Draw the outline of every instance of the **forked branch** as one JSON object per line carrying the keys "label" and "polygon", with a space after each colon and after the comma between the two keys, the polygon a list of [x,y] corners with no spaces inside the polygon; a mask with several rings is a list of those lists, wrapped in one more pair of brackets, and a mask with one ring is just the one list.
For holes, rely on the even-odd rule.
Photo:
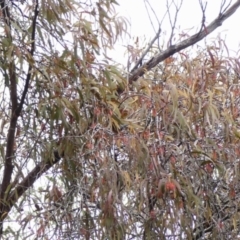
{"label": "forked branch", "polygon": [[43,172],[44,173],[57,163],[60,161],[61,157],[58,151],[56,150],[55,149],[53,158],[49,157],[50,158],[46,161],[43,160],[42,162],[35,166],[35,167],[15,188],[9,195],[8,200],[8,210],[9,212],[11,208],[26,191],[31,187],[32,187],[35,181],[42,176]]}
{"label": "forked branch", "polygon": [[[9,62],[8,68],[8,72],[10,81],[10,96],[11,114],[10,125],[8,131],[6,148],[6,152],[4,161],[4,165],[3,178],[0,191],[0,235],[1,237],[3,226],[3,220],[7,215],[12,206],[8,201],[9,199],[9,194],[11,190],[11,181],[13,170],[14,145],[15,143],[15,134],[18,118],[20,116],[29,86],[29,84],[31,77],[31,73],[32,67],[30,62],[23,92],[20,98],[20,103],[18,103],[17,88],[17,83],[16,66],[12,57]],[[11,34],[11,20],[10,12],[8,6],[8,1],[2,0],[0,2],[1,9],[5,26],[6,37],[12,44],[13,40],[13,36]],[[38,0],[35,0],[35,8],[33,20],[32,25],[31,46],[30,53],[31,57],[33,57],[35,45],[35,40],[36,22],[38,14]],[[14,54],[12,51],[12,55]]]}
{"label": "forked branch", "polygon": [[213,21],[207,26],[199,32],[184,40],[177,44],[170,46],[164,51],[155,55],[155,56],[150,59],[150,60],[140,67],[136,69],[133,69],[130,74],[129,81],[130,84],[135,81],[145,73],[153,68],[158,64],[174,54],[188,47],[193,45],[201,40],[211,33],[217,28],[222,25],[222,23],[234,13],[240,6],[240,0],[237,0],[235,3],[224,12],[220,13],[217,18]]}

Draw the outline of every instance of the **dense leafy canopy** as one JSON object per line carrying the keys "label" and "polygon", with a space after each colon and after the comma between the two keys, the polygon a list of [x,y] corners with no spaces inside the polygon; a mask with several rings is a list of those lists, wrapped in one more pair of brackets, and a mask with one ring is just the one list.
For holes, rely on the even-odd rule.
{"label": "dense leafy canopy", "polygon": [[[212,24],[205,26],[204,20],[200,32],[178,44],[172,45],[162,53],[152,42],[144,53],[137,38],[133,46],[127,48],[129,56],[128,66],[123,66],[109,57],[108,52],[114,48],[116,42],[127,35],[128,21],[116,13],[117,2],[113,0],[86,1],[42,0],[5,1],[1,0],[0,68],[1,72],[0,105],[1,126],[0,165],[2,179],[0,209],[1,236],[6,239],[17,237],[24,239],[200,239],[236,239],[239,235],[239,204],[240,150],[239,87],[240,65],[238,59],[225,54],[228,50],[224,41],[220,37],[207,46],[194,48],[194,55],[187,47],[192,45],[210,33],[239,7],[240,1],[226,7]],[[150,60],[141,66],[140,60],[134,67],[134,61],[142,56]],[[130,65],[134,70],[128,72]]]}

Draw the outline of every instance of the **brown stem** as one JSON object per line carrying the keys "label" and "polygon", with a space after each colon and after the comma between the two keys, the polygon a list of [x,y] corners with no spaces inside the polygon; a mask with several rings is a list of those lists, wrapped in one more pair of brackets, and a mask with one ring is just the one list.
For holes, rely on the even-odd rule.
{"label": "brown stem", "polygon": [[[14,201],[8,201],[12,197],[11,195],[9,199],[9,193],[11,189],[11,179],[13,171],[14,144],[15,140],[15,132],[17,124],[18,117],[20,116],[23,106],[28,90],[31,77],[31,73],[32,67],[30,62],[28,72],[26,79],[24,89],[21,98],[20,102],[18,105],[17,89],[17,85],[16,68],[13,57],[8,68],[10,83],[10,90],[11,110],[11,114],[10,125],[8,130],[6,150],[4,165],[3,178],[1,187],[0,192],[0,236],[2,235],[3,227],[3,219],[5,219],[14,203],[17,201],[13,198]],[[6,36],[10,41],[12,43],[11,27],[10,14],[8,6],[5,0],[1,0],[0,3],[4,21],[5,25],[5,30]],[[38,0],[36,0],[35,7],[34,15],[32,25],[32,32],[31,39],[32,41],[30,53],[33,58],[35,46],[35,40],[36,22],[38,14]]]}
{"label": "brown stem", "polygon": [[[17,98],[17,88],[16,77],[15,64],[13,60],[9,63],[9,65],[8,70],[10,82],[10,88],[11,110],[11,116],[10,125],[8,130],[7,141],[5,158],[4,165],[3,181],[2,181],[0,197],[3,200],[4,200],[6,190],[8,187],[10,183],[11,178],[13,169],[12,161],[14,150],[15,132],[17,121],[18,116],[16,115],[16,111],[18,103]],[[5,26],[6,37],[11,41],[12,41],[11,31],[10,16],[8,7],[5,2],[6,1],[1,1],[1,7],[3,14],[4,18]],[[2,212],[4,201],[1,201],[0,204],[0,213]]]}
{"label": "brown stem", "polygon": [[129,81],[130,84],[135,81],[145,73],[153,68],[159,63],[176,53],[198,42],[214,31],[217,28],[222,25],[223,22],[228,18],[239,8],[240,4],[240,0],[238,0],[224,13],[220,13],[218,17],[211,23],[205,28],[200,31],[200,32],[193,35],[185,40],[184,40],[177,44],[173,45],[169,47],[164,51],[160,53],[157,54],[142,66],[136,69],[133,69],[130,76]]}
{"label": "brown stem", "polygon": [[11,209],[14,205],[25,192],[31,187],[32,187],[35,181],[42,176],[42,174],[46,172],[48,170],[54,165],[60,161],[61,157],[58,152],[59,151],[54,151],[54,159],[50,158],[46,161],[44,161],[44,160],[33,169],[15,188],[8,196],[7,200],[8,204],[4,206],[2,213],[0,217],[0,237],[2,233],[2,227],[3,221],[8,215]]}

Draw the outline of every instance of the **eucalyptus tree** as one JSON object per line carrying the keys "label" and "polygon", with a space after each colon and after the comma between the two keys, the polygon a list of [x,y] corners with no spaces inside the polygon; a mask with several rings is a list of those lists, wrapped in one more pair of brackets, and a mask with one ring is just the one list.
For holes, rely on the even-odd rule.
{"label": "eucalyptus tree", "polygon": [[144,48],[138,38],[133,46],[127,46],[128,62],[126,67],[110,57],[109,51],[115,49],[116,42],[128,37],[128,20],[118,14],[118,4],[116,0],[77,1],[55,0],[13,1],[1,0],[1,33],[0,40],[1,99],[0,106],[1,126],[0,130],[1,142],[0,234],[2,238],[85,239],[190,239],[212,238],[234,239],[239,235],[239,131],[239,79],[240,67],[237,58],[223,56],[223,51],[228,48],[221,38],[203,48],[198,48],[193,56],[188,49],[211,33],[236,11],[240,5],[239,0],[229,4],[224,1],[219,3],[220,12],[211,23],[207,25],[205,13],[207,5],[199,1],[202,17],[198,32],[190,36],[185,36],[178,41],[174,36],[177,16],[183,1],[173,1],[168,6],[176,7],[176,13],[173,17],[168,45],[160,50],[156,41],[161,39],[162,28],[161,23],[155,37]]}

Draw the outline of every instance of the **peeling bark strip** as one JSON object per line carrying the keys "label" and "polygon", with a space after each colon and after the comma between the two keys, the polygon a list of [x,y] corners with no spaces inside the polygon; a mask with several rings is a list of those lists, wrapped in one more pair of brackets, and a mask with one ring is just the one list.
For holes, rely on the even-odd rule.
{"label": "peeling bark strip", "polygon": [[221,26],[223,22],[233,14],[240,6],[240,0],[238,0],[224,13],[220,13],[218,17],[207,26],[200,31],[200,32],[195,34],[179,43],[171,46],[164,51],[160,53],[159,53],[153,57],[146,63],[144,65],[137,69],[133,68],[130,74],[129,81],[130,84],[135,81],[145,73],[153,68],[158,64],[174,54],[198,42],[214,31],[217,28]]}
{"label": "peeling bark strip", "polygon": [[[16,67],[13,59],[9,64],[8,71],[10,82],[10,89],[11,111],[11,116],[10,125],[8,131],[7,139],[6,152],[4,163],[4,167],[3,178],[1,187],[0,191],[0,236],[2,235],[3,227],[3,219],[5,219],[14,203],[19,199],[20,195],[13,195],[18,196],[16,200],[11,193],[10,196],[11,186],[11,179],[13,171],[13,167],[12,160],[14,156],[14,150],[15,134],[17,123],[18,117],[20,116],[26,96],[28,91],[31,75],[32,65],[29,63],[27,75],[23,92],[20,98],[20,103],[18,103],[17,89]],[[1,0],[0,3],[4,21],[5,25],[5,29],[6,37],[12,42],[10,15],[9,8],[5,0]],[[32,23],[32,31],[31,40],[32,40],[30,53],[33,57],[35,46],[35,40],[36,24],[38,13],[38,0],[36,0],[35,4],[35,8],[34,15]],[[42,171],[42,168],[39,169]]]}

